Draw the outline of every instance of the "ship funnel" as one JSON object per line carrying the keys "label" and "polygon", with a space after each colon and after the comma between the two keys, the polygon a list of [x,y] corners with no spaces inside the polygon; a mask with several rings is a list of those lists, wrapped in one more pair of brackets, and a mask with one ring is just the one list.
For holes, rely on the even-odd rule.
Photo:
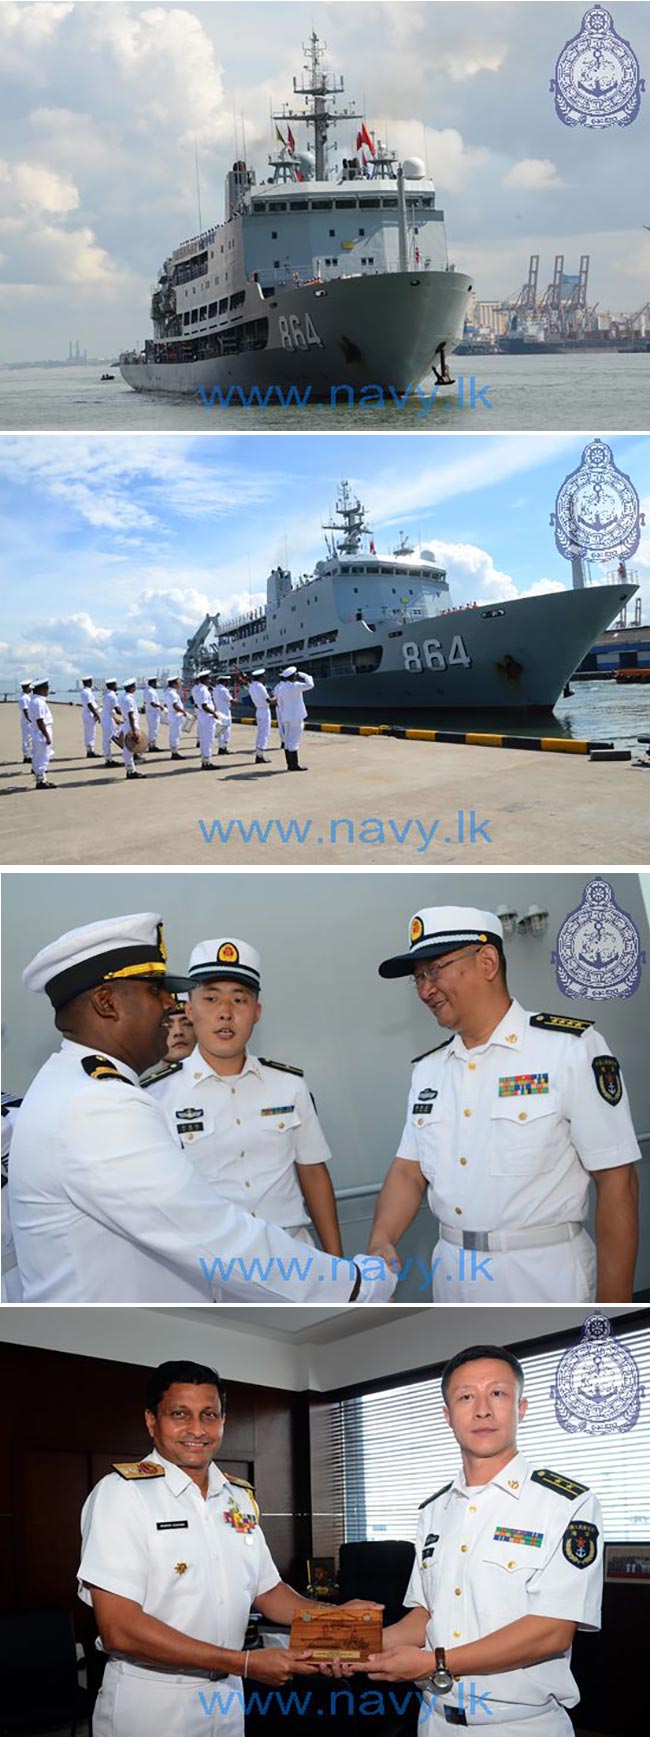
{"label": "ship funnel", "polygon": [[292,588],[291,573],[277,566],[271,573],[267,581],[267,603],[270,608],[277,609],[282,600],[291,593]]}

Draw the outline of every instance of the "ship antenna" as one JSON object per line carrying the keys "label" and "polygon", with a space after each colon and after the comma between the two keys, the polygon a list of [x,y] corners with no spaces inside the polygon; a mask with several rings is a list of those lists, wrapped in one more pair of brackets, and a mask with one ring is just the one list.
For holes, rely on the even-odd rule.
{"label": "ship antenna", "polygon": [[243,159],[245,163],[247,161],[246,148],[245,120],[243,110],[240,117],[241,121],[243,152]]}
{"label": "ship antenna", "polygon": [[199,233],[202,233],[202,221],[201,205],[200,182],[199,166],[198,153],[198,147],[196,137],[194,142],[195,148],[195,163],[198,209]]}

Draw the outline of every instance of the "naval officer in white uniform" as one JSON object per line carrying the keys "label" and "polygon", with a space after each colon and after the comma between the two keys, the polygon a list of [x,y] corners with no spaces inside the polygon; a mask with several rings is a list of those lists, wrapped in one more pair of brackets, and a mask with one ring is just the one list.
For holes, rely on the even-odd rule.
{"label": "naval officer in white uniform", "polygon": [[[573,1727],[566,1710],[580,1699],[571,1670],[571,1647],[576,1628],[599,1630],[603,1571],[603,1520],[598,1500],[585,1485],[558,1471],[530,1463],[517,1448],[517,1425],[526,1413],[523,1368],[509,1350],[482,1344],[456,1354],[444,1368],[442,1382],[445,1417],[461,1449],[462,1469],[421,1505],[414,1566],[404,1602],[410,1614],[385,1631],[383,1651],[361,1666],[375,1682],[416,1681],[424,1692],[426,1728],[431,1737],[440,1737],[449,1726],[481,1727],[499,1737],[571,1737]],[[335,1673],[347,1675],[360,1667],[341,1667]]]}
{"label": "naval officer in white uniform", "polygon": [[289,666],[283,672],[275,691],[278,723],[289,772],[307,770],[299,765],[298,756],[307,711],[304,702],[304,694],[314,689],[314,682],[312,677],[298,670],[296,666]]}
{"label": "naval officer in white uniform", "polygon": [[331,1155],[300,1068],[250,1055],[247,1046],[261,1015],[259,953],[248,943],[232,936],[201,942],[192,951],[188,969],[189,1009],[197,1044],[185,1062],[170,1057],[170,1064],[142,1083],[163,1109],[170,1127],[197,1168],[230,1203],[284,1228],[296,1239],[311,1244],[310,1213],[324,1250],[335,1256],[343,1253],[334,1192],[328,1170]]}
{"label": "naval officer in white uniform", "polygon": [[37,789],[50,789],[56,787],[48,781],[47,772],[53,752],[53,717],[48,704],[49,684],[48,679],[40,679],[33,683],[33,691],[29,706],[29,714],[32,738],[32,768],[35,776]]}
{"label": "naval officer in white uniform", "polygon": [[256,723],[255,764],[269,763],[266,758],[265,751],[269,744],[271,732],[271,706],[274,702],[274,696],[270,696],[262,679],[266,669],[261,668],[252,672],[252,676],[248,684],[248,690],[255,709]]}
{"label": "naval officer in white uniform", "polygon": [[106,678],[101,710],[102,746],[105,767],[115,767],[117,763],[112,756],[113,739],[119,726],[121,717],[118,700],[117,682],[115,678]]}
{"label": "naval officer in white uniform", "polygon": [[[180,1361],[162,1364],[149,1378],[145,1422],[154,1447],[143,1461],[121,1463],[93,1489],[82,1513],[82,1557],[78,1573],[80,1598],[93,1606],[101,1638],[98,1646],[109,1655],[93,1718],[93,1737],[244,1737],[244,1680],[277,1686],[319,1672],[308,1656],[279,1646],[245,1651],[244,1640],[252,1606],[273,1622],[288,1624],[296,1613],[320,1608],[283,1582],[266,1544],[252,1487],[223,1473],[213,1459],[222,1446],[226,1399],[217,1374],[205,1365]],[[362,1601],[352,1601],[348,1608],[362,1608]]]}
{"label": "naval officer in white uniform", "polygon": [[29,708],[32,689],[32,682],[26,681],[21,683],[21,691],[19,699],[21,730],[21,745],[23,762],[31,764],[32,756],[32,735]]}
{"label": "naval officer in white uniform", "polygon": [[232,728],[232,694],[227,684],[232,679],[223,675],[220,681],[214,681],[212,688],[212,696],[213,702],[220,719],[218,730],[218,755],[225,755],[229,753]]}
{"label": "naval officer in white uniform", "polygon": [[209,684],[210,680],[210,671],[204,670],[198,674],[197,679],[192,689],[192,698],[196,709],[198,742],[202,769],[213,769],[212,755],[217,718],[217,713],[213,703]]}
{"label": "naval officer in white uniform", "polygon": [[26,988],[49,995],[63,1047],[44,1064],[28,1091],[16,1118],[9,1181],[10,1213],[25,1302],[208,1302],[215,1300],[334,1302],[389,1300],[397,1280],[381,1260],[337,1260],[316,1250],[306,1251],[296,1272],[296,1244],[285,1232],[230,1205],[196,1170],[169,1131],[163,1112],[139,1083],[139,1075],[165,1053],[167,1015],[175,1005],[173,990],[186,988],[186,981],[168,977],[161,919],[153,912],[110,919],[69,932],[41,951],[22,974]]}
{"label": "naval officer in white uniform", "polygon": [[118,697],[118,705],[122,718],[122,756],[126,771],[127,780],[140,778],[144,775],[137,771],[135,763],[135,750],[126,746],[127,737],[137,738],[140,732],[136,690],[137,685],[135,679],[125,681]]}
{"label": "naval officer in white uniform", "polygon": [[182,728],[187,715],[180,691],[180,678],[169,678],[168,685],[164,695],[169,731],[169,742],[172,759],[180,760],[182,757],[178,750]]}
{"label": "naval officer in white uniform", "polygon": [[165,708],[157,690],[157,678],[149,678],[144,688],[143,698],[145,707],[147,723],[147,730],[149,739],[148,752],[160,752],[158,745],[158,738],[159,730]]}
{"label": "naval officer in white uniform", "polygon": [[95,751],[95,735],[97,726],[100,722],[100,714],[93,688],[92,676],[88,678],[82,678],[82,691],[81,695],[82,711],[82,722],[86,757],[97,757]]}
{"label": "naval officer in white uniform", "polygon": [[[425,1191],[440,1228],[433,1261],[433,1291],[436,1302],[626,1301],[632,1298],[638,1229],[636,1164],[641,1157],[619,1064],[590,1022],[561,1014],[528,1013],[511,997],[507,985],[501,921],[495,914],[461,906],[424,909],[411,918],[408,952],[385,961],[379,968],[382,977],[412,976],[419,997],[449,1036],[415,1063],[403,1136],[378,1200],[370,1247],[388,1258],[418,1211]],[[596,1250],[585,1227],[590,1179],[596,1184]]]}

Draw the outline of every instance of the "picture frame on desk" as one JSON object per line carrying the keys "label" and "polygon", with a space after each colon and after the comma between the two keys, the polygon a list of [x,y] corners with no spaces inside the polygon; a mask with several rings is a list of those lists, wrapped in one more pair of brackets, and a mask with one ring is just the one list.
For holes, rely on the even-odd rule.
{"label": "picture frame on desk", "polygon": [[605,1546],[605,1582],[623,1585],[650,1585],[650,1541],[607,1542]]}
{"label": "picture frame on desk", "polygon": [[336,1572],[336,1560],[334,1556],[314,1557],[307,1560],[307,1569],[308,1591],[313,1598],[329,1601],[336,1597],[338,1590]]}

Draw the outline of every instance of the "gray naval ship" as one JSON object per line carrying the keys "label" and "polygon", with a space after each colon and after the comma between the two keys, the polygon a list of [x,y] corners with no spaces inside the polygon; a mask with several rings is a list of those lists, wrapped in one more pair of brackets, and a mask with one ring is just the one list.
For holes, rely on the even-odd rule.
{"label": "gray naval ship", "polygon": [[[274,115],[276,148],[269,160],[272,178],[260,184],[244,161],[237,161],[226,177],[226,221],[181,243],[164,262],[150,305],[154,334],[141,353],[125,352],[120,357],[121,376],[136,390],[177,394],[241,387],[242,391],[296,388],[314,398],[329,397],[335,385],[359,388],[371,384],[403,390],[434,369],[443,384],[448,373],[445,354],[462,332],[471,280],[448,264],[443,213],[436,205],[435,189],[419,157],[402,162],[363,126],[356,134],[357,148],[334,169],[327,139],[333,125],[363,118],[354,106],[336,110],[344,81],[324,70],[322,44],[312,32],[301,83],[294,78],[294,101]],[[292,125],[307,129],[307,146],[299,151]]]}
{"label": "gray naval ship", "polygon": [[453,607],[445,571],[429,548],[415,552],[403,537],[392,553],[379,555],[361,503],[344,480],[332,517],[324,526],[327,554],[310,575],[293,582],[290,572],[278,566],[268,577],[266,609],[228,620],[208,614],[186,648],[182,680],[189,685],[203,667],[232,677],[235,694],[255,668],[263,667],[269,688],[291,662],[314,678],[315,687],[309,706],[328,715],[373,711],[387,718],[412,711],[441,710],[541,713],[550,711],[582,658],[638,587],[623,581],[586,586],[582,557],[573,560],[573,588],[528,599]]}

